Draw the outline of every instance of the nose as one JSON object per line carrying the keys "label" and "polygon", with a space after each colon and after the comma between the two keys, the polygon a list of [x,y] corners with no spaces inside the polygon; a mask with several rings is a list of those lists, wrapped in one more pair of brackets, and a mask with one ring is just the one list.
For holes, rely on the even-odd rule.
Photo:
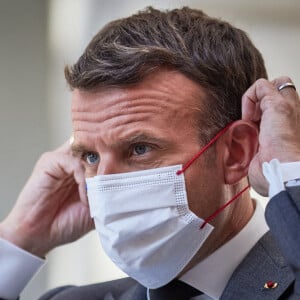
{"label": "nose", "polygon": [[104,155],[106,156],[102,156],[97,170],[97,175],[105,175],[121,173],[126,172],[122,166],[122,163],[115,157],[108,155]]}

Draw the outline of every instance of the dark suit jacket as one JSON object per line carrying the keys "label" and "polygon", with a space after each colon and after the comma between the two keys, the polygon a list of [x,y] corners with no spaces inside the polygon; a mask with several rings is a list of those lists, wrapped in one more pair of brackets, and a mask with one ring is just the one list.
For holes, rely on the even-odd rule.
{"label": "dark suit jacket", "polygon": [[[253,248],[235,271],[229,281],[221,297],[221,300],[269,300],[284,299],[295,300],[300,299],[300,188],[291,190],[283,191],[271,199],[266,208],[266,218],[271,231],[265,234]],[[40,298],[40,300],[147,300],[147,289],[130,278],[123,279],[92,285],[78,287],[72,286],[63,287],[52,290]],[[188,298],[176,291],[167,297],[158,297],[152,300],[188,300]],[[265,288],[267,282],[272,282],[274,288]]]}
{"label": "dark suit jacket", "polygon": [[[272,198],[268,204],[266,211],[266,218],[271,230],[262,237],[249,253],[233,274],[226,287],[221,297],[221,300],[251,300],[300,299],[300,188],[282,192]],[[65,287],[53,290],[43,296],[40,300],[85,300],[89,299],[94,300],[147,300],[147,292],[145,288],[130,278],[126,278],[118,280],[99,284],[80,287]],[[154,300],[184,300],[184,296],[178,296],[178,293],[174,293],[167,299],[158,298]],[[267,282],[272,282],[274,288],[265,288]]]}

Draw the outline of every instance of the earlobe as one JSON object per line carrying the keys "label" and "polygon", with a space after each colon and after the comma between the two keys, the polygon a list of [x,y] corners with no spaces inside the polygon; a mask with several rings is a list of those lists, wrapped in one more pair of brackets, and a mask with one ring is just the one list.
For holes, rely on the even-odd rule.
{"label": "earlobe", "polygon": [[258,146],[258,129],[256,125],[246,121],[240,120],[233,123],[229,129],[224,139],[224,153],[223,157],[224,167],[224,179],[226,184],[234,184],[236,183],[247,175],[249,166],[253,158],[257,152]]}

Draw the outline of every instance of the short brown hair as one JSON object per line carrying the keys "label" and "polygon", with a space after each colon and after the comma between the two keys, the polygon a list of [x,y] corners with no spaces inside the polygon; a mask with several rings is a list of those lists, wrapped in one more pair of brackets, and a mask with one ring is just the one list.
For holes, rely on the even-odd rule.
{"label": "short brown hair", "polygon": [[185,7],[181,9],[162,11],[149,7],[144,10],[130,17],[110,22],[100,31],[93,38],[78,61],[72,66],[65,66],[65,76],[71,88],[91,90],[109,86],[124,86],[140,82],[148,75],[162,68],[169,68],[174,69],[182,73],[205,89],[207,93],[207,99],[201,101],[200,122],[201,139],[207,140],[221,128],[228,123],[241,117],[241,97],[248,87],[259,78],[267,78],[264,62],[260,53],[255,47],[245,32],[222,20],[210,17],[198,10]]}

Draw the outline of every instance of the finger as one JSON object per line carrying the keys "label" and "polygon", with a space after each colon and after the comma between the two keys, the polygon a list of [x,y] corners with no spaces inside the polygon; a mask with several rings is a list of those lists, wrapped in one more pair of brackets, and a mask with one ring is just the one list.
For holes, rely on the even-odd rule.
{"label": "finger", "polygon": [[242,97],[242,119],[249,121],[259,122],[262,114],[261,109],[261,102],[264,98],[266,101],[266,97],[274,95],[277,91],[272,83],[265,79],[259,79],[246,91]]}
{"label": "finger", "polygon": [[66,141],[59,147],[55,150],[53,151],[62,153],[66,154],[70,154],[72,153],[71,148],[72,144],[74,140],[73,135],[71,135],[70,139],[69,139]]}
{"label": "finger", "polygon": [[67,154],[71,153],[71,145],[68,139],[67,141],[63,143],[60,147],[55,150],[57,152],[58,152],[62,153]]}
{"label": "finger", "polygon": [[86,188],[85,175],[85,171],[83,166],[79,159],[72,156],[68,154],[65,154],[60,157],[60,160],[59,165],[61,170],[67,174],[72,175],[73,175],[75,181],[78,185],[78,191],[80,196],[80,200],[85,204],[87,205],[88,202],[87,197]]}
{"label": "finger", "polygon": [[49,152],[43,154],[40,159],[36,165],[34,173],[40,178],[42,178],[41,174],[46,174],[46,176],[53,179],[45,183],[49,185],[54,184],[53,181],[62,181],[71,176],[74,177],[75,182],[79,185],[79,191],[83,201],[86,202],[85,181],[85,171],[83,166],[81,162],[78,158],[74,157],[69,154],[65,154],[61,152],[57,151]]}
{"label": "finger", "polygon": [[253,97],[252,93],[253,91],[251,90],[249,90],[243,95],[242,100],[242,119],[249,121],[252,121],[256,112],[257,108],[259,105],[259,103],[252,99]]}
{"label": "finger", "polygon": [[87,194],[85,177],[85,173],[83,168],[81,164],[79,167],[74,170],[74,176],[75,180],[78,185],[78,190],[80,198],[80,199],[84,204],[88,206],[88,201]]}
{"label": "finger", "polygon": [[80,183],[78,186],[78,187],[79,192],[80,200],[84,205],[89,206],[88,202],[87,193],[85,181],[84,183]]}
{"label": "finger", "polygon": [[[291,78],[290,78],[286,76],[282,76],[282,77],[277,78],[272,81],[272,84],[276,87],[278,91],[284,98],[294,101],[299,99],[299,97],[297,93],[296,88],[294,85],[289,85],[289,83],[294,84]],[[285,88],[284,85],[287,83],[288,84]]]}

